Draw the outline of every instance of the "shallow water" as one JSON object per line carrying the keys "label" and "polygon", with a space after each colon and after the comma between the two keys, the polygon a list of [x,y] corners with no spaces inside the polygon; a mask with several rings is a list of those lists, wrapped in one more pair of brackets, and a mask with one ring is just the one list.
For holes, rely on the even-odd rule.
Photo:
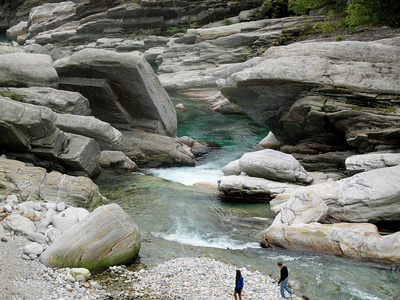
{"label": "shallow water", "polygon": [[400,291],[400,274],[377,266],[348,259],[307,252],[299,252],[280,249],[264,249],[260,247],[255,236],[268,225],[251,218],[257,217],[274,219],[274,215],[267,203],[252,203],[228,202],[220,197],[217,188],[210,186],[191,185],[196,182],[210,182],[215,184],[222,174],[220,168],[230,161],[238,158],[268,133],[250,120],[241,116],[222,116],[209,110],[208,106],[203,103],[191,103],[188,99],[175,98],[174,101],[184,102],[187,111],[178,114],[179,136],[188,135],[193,138],[214,141],[223,146],[198,161],[198,166],[190,168],[152,169],[145,172],[170,180],[147,175],[125,173],[115,174],[103,172],[96,181],[102,194],[112,201],[117,203],[130,214],[140,229],[142,240],[139,262],[151,266],[172,258],[189,256],[193,257],[202,256],[214,258],[239,267],[245,267],[278,277],[279,269],[275,264],[281,260],[289,267],[290,284],[298,295],[306,295],[311,299],[393,299]]}

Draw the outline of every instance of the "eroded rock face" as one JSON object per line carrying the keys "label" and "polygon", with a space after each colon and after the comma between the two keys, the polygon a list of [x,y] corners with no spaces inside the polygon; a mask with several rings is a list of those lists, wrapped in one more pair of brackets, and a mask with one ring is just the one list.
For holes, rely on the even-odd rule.
{"label": "eroded rock face", "polygon": [[107,123],[99,120],[92,116],[79,116],[67,114],[57,114],[55,122],[56,126],[65,132],[70,133],[76,134],[88,137],[94,139],[100,146],[101,150],[110,150],[114,148],[120,142],[122,138],[122,134],[117,130]]}
{"label": "eroded rock face", "polygon": [[374,261],[382,263],[398,263],[400,259],[400,232],[385,236],[381,236],[373,224],[362,223],[358,224],[350,223],[343,223],[330,225],[317,223],[307,224],[298,223],[292,225],[282,224],[272,227],[267,231],[267,238],[269,243],[278,246],[291,249],[322,252],[341,256],[345,256],[361,260]]}
{"label": "eroded rock face", "polygon": [[[354,175],[350,177],[338,180],[299,188],[301,190],[314,193],[324,201],[328,206],[329,210],[329,214],[342,221],[347,222],[361,223],[365,222],[396,221],[400,219],[400,203],[398,200],[400,197],[400,166],[398,166],[376,169]],[[273,200],[271,203],[271,209],[278,213],[281,209],[282,202]],[[294,195],[293,192],[288,194]]]}
{"label": "eroded rock face", "polygon": [[121,141],[118,145],[115,150],[121,151],[125,153],[127,157],[128,157],[134,161],[140,166],[154,167],[173,166],[195,166],[194,156],[191,152],[189,147],[178,141],[178,139],[160,135],[140,130],[132,130],[130,131],[121,131],[123,137]]}
{"label": "eroded rock face", "polygon": [[374,169],[389,167],[399,165],[400,163],[400,153],[370,153],[368,154],[358,155],[354,155],[347,158],[345,162],[346,166],[346,171],[350,173],[355,173],[367,171]]}
{"label": "eroded rock face", "polygon": [[[233,1],[226,5],[226,1],[220,0],[204,3],[196,0],[184,1],[140,1],[140,4],[132,2],[125,3],[116,0],[98,1],[57,1],[58,3],[46,3],[42,0],[33,2],[29,1],[5,1],[10,3],[4,5],[5,14],[0,17],[0,27],[6,29],[13,26],[8,32],[8,36],[14,40],[23,43],[27,38],[39,43],[83,44],[108,34],[123,35],[144,30],[159,32],[175,27],[187,27],[192,24],[203,24],[228,17],[237,15],[243,10],[259,7],[259,2],[255,0]],[[26,22],[21,25],[21,21]]]}
{"label": "eroded rock face", "polygon": [[[101,120],[109,123],[117,128],[128,128],[139,125],[146,127],[159,133],[175,137],[177,128],[176,113],[173,105],[150,66],[142,57],[134,54],[120,53],[96,49],[85,49],[68,58],[59,60],[55,63],[55,67],[60,77],[60,86],[66,89],[77,91],[89,99],[93,115]],[[153,123],[157,123],[156,130]],[[149,126],[146,122],[151,121]]]}
{"label": "eroded rock face", "polygon": [[0,86],[13,87],[47,87],[58,88],[58,76],[55,70],[50,56],[41,54],[19,53],[10,53],[8,54],[0,55]]}
{"label": "eroded rock face", "polygon": [[81,221],[63,233],[40,257],[40,261],[48,266],[65,267],[83,267],[93,272],[99,272],[113,265],[128,264],[132,263],[139,254],[141,243],[140,233],[138,228],[132,219],[117,204],[111,204],[98,208]]}
{"label": "eroded rock face", "polygon": [[0,137],[0,144],[4,150],[13,151],[14,155],[25,159],[25,160],[41,164],[37,158],[42,158],[43,161],[49,161],[52,169],[64,169],[72,171],[81,171],[92,177],[97,176],[100,170],[98,159],[100,155],[100,147],[95,141],[83,136],[64,133],[55,125],[57,116],[50,108],[14,101],[9,98],[4,97],[0,97],[0,115],[2,135]]}
{"label": "eroded rock face", "polygon": [[80,94],[75,92],[65,91],[46,87],[16,88],[2,88],[1,90],[4,95],[8,95],[14,97],[18,97],[25,103],[29,103],[43,106],[51,108],[54,112],[67,114],[86,115],[90,115],[91,113],[88,100]]}
{"label": "eroded rock face", "polygon": [[8,193],[16,193],[20,195],[23,200],[36,199],[55,203],[64,202],[71,205],[85,207],[91,209],[95,208],[103,203],[103,198],[99,192],[97,187],[92,180],[86,177],[77,177],[65,175],[58,172],[47,173],[45,169],[38,167],[28,166],[21,162],[14,160],[0,158],[0,189]]}
{"label": "eroded rock face", "polygon": [[396,126],[400,118],[397,113],[398,105],[395,99],[399,91],[398,74],[400,70],[394,59],[400,54],[400,48],[397,42],[398,38],[393,39],[370,42],[317,42],[295,43],[288,46],[274,47],[267,50],[259,63],[252,67],[236,73],[220,86],[223,95],[238,105],[257,122],[271,130],[280,141],[289,144],[296,144],[300,142],[317,142],[330,145],[332,149],[354,147],[363,152],[374,151],[383,147],[387,149],[399,147],[399,130]]}

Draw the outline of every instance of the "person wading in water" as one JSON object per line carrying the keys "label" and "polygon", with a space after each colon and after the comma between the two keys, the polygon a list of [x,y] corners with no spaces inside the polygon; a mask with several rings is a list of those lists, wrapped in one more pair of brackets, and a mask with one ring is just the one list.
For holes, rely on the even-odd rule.
{"label": "person wading in water", "polygon": [[280,260],[277,264],[281,269],[280,274],[280,278],[278,282],[278,286],[280,283],[280,291],[283,298],[287,298],[285,296],[285,292],[284,292],[285,290],[291,295],[289,296],[291,299],[294,293],[294,292],[290,290],[287,286],[288,278],[288,270],[286,266],[283,266],[282,262]]}
{"label": "person wading in water", "polygon": [[236,270],[236,276],[235,283],[234,296],[235,300],[237,300],[237,295],[239,296],[239,300],[242,300],[241,294],[243,289],[244,283],[242,275],[240,270]]}

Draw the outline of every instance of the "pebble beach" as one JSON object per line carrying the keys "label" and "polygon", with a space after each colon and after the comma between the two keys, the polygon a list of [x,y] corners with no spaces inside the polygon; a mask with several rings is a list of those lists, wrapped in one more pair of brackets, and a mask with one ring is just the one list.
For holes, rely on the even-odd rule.
{"label": "pebble beach", "polygon": [[[23,236],[11,236],[8,241],[0,243],[1,264],[0,271],[0,299],[30,299],[34,300],[45,299],[188,299],[192,300],[209,299],[233,299],[233,290],[236,267],[210,258],[195,257],[178,258],[160,264],[154,267],[137,270],[133,270],[124,266],[111,266],[107,272],[110,278],[97,281],[91,279],[80,282],[71,282],[68,273],[68,269],[47,268],[37,260],[26,260],[22,258],[23,248],[28,242]],[[244,278],[244,287],[242,299],[265,300],[275,300],[282,299],[279,292],[279,287],[274,279],[267,275],[247,270],[246,268],[239,268]],[[110,282],[119,286],[119,290],[110,287]],[[300,299],[294,295],[294,299]]]}

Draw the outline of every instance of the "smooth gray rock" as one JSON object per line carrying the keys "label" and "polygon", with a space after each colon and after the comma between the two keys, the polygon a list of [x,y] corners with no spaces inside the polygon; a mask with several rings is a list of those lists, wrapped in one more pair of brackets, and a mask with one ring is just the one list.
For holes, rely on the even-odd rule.
{"label": "smooth gray rock", "polygon": [[343,221],[358,222],[398,221],[400,217],[400,203],[398,200],[400,196],[400,164],[398,166],[376,169],[354,175],[354,176],[340,180],[336,182],[339,197],[335,199],[333,195],[323,199],[329,207],[329,213]]}
{"label": "smooth gray rock", "polygon": [[39,106],[12,101],[10,98],[0,97],[0,118],[2,122],[0,126],[2,133],[0,137],[0,144],[10,149],[21,149],[39,155],[44,155],[56,157],[62,150],[66,137],[54,124],[57,115],[50,109],[46,107]]}
{"label": "smooth gray rock", "polygon": [[41,244],[34,242],[25,246],[23,250],[24,250],[24,254],[25,253],[28,255],[33,254],[37,256],[38,256],[42,253],[44,248],[43,247]]}
{"label": "smooth gray rock", "polygon": [[47,87],[58,88],[58,76],[56,70],[55,70],[50,56],[40,54],[18,53],[11,53],[9,54],[0,55],[0,86],[15,87]]}
{"label": "smooth gray rock", "polygon": [[77,171],[82,171],[86,173],[91,177],[95,177],[99,174],[100,170],[100,166],[98,162],[101,152],[99,144],[93,139],[89,138],[79,135],[68,133],[64,133],[68,141],[67,148],[64,152],[57,156],[64,161],[72,170]]}
{"label": "smooth gray rock", "polygon": [[397,38],[367,42],[347,41],[343,42],[316,42],[296,43],[286,46],[269,48],[255,65],[230,76],[228,80],[219,82],[222,94],[232,102],[238,105],[257,122],[272,131],[278,140],[286,144],[294,145],[300,142],[307,144],[316,142],[327,146],[324,152],[340,149],[356,148],[363,152],[369,152],[381,149],[396,149],[399,132],[397,125],[400,119],[396,110],[395,100],[399,90],[398,78],[399,68],[395,61],[400,52]]}
{"label": "smooth gray rock", "polygon": [[119,53],[96,49],[85,49],[74,54],[68,58],[55,61],[55,67],[61,79],[62,86],[80,92],[89,99],[93,115],[101,120],[105,121],[118,128],[118,124],[126,127],[136,120],[147,119],[159,122],[165,134],[174,137],[176,136],[177,124],[175,108],[151,67],[141,56],[131,53]]}
{"label": "smooth gray rock", "polygon": [[266,236],[270,245],[296,250],[315,251],[367,261],[392,264],[396,264],[400,259],[400,232],[384,236],[379,235],[376,225],[365,223],[358,224],[350,223],[328,224],[311,223],[313,224],[296,223],[291,225],[285,224],[281,224],[269,227],[266,233]]}
{"label": "smooth gray rock", "polygon": [[50,243],[53,243],[57,238],[61,236],[61,232],[58,228],[54,227],[49,227],[51,228],[47,229],[45,233],[46,239],[48,239]]}
{"label": "smooth gray rock", "polygon": [[121,131],[123,138],[120,144],[116,148],[116,150],[124,152],[128,157],[140,166],[156,167],[167,166],[195,166],[194,157],[190,150],[190,148],[177,140],[177,139],[140,130],[133,130],[129,131]]}
{"label": "smooth gray rock", "polygon": [[[397,221],[400,217],[400,203],[398,200],[400,196],[400,165],[396,166],[376,169],[354,175],[350,177],[335,181],[303,187],[299,189],[305,192],[310,192],[315,194],[319,197],[327,204],[329,209],[328,213],[341,221],[359,223],[368,222],[391,221]],[[277,212],[282,206],[282,202],[275,203],[271,201],[271,209]],[[286,194],[292,194],[290,191]]]}
{"label": "smooth gray rock", "polygon": [[26,234],[33,232],[35,232],[35,226],[33,222],[27,218],[17,214],[13,214],[6,217],[2,222],[3,225],[5,229],[16,232],[16,233],[25,235]]}
{"label": "smooth gray rock", "polygon": [[44,233],[46,228],[51,224],[51,221],[54,215],[57,215],[57,212],[52,208],[48,208],[48,209],[43,215],[42,213],[42,218],[36,222],[36,231],[39,232]]}
{"label": "smooth gray rock", "polygon": [[72,207],[72,206],[64,210],[62,214],[65,216],[76,216],[78,219],[80,221],[86,217],[86,216],[91,213],[86,209],[81,207]]}
{"label": "smooth gray rock", "polygon": [[5,209],[3,210],[9,213],[10,213],[14,210],[13,209],[9,204],[6,204],[3,209]]}
{"label": "smooth gray rock", "polygon": [[262,178],[253,177],[247,176],[242,176],[230,175],[228,176],[223,176],[218,182],[218,189],[227,196],[254,197],[262,198],[268,201],[272,199],[282,193],[289,193],[301,187],[297,185],[293,184],[273,181]]}
{"label": "smooth gray rock", "polygon": [[36,232],[31,232],[26,235],[26,238],[31,241],[34,242],[44,245],[46,244],[46,238],[42,233]]}
{"label": "smooth gray rock", "polygon": [[14,194],[10,195],[9,195],[6,200],[6,203],[12,206],[13,206],[19,203],[18,197]]}
{"label": "smooth gray rock", "polygon": [[112,150],[117,144],[121,142],[122,136],[121,132],[114,128],[109,124],[98,119],[92,116],[82,116],[62,114],[57,114],[57,117],[55,121],[55,125],[63,131],[69,133],[77,134],[91,138],[95,140],[100,146],[101,150]]}
{"label": "smooth gray rock", "polygon": [[122,152],[120,151],[102,151],[100,156],[99,163],[102,168],[106,168],[119,169],[125,170],[140,171],[139,167],[129,158]]}
{"label": "smooth gray rock", "polygon": [[310,184],[313,180],[297,160],[291,155],[270,149],[266,149],[258,151],[245,153],[239,160],[239,166],[240,170],[250,176],[279,181],[284,181]]}
{"label": "smooth gray rock", "polygon": [[55,215],[52,219],[52,223],[55,228],[59,229],[61,233],[62,233],[71,228],[71,227],[79,222],[79,218],[75,215],[66,215],[62,213],[61,213],[57,215]]}
{"label": "smooth gray rock", "polygon": [[239,159],[238,159],[229,163],[223,167],[222,166],[222,171],[224,175],[225,176],[236,175],[240,175],[242,172],[241,167],[240,169]]}
{"label": "smooth gray rock", "polygon": [[314,222],[319,222],[327,216],[329,209],[327,205],[319,195],[311,190],[304,190],[300,189],[294,192],[292,196],[280,207],[280,211],[276,218],[271,226],[276,226],[279,224],[286,224],[291,225],[297,223],[302,223],[306,224]]}
{"label": "smooth gray rock", "polygon": [[[53,207],[52,211],[56,209],[56,203],[61,202],[74,206],[84,207],[93,209],[103,203],[103,198],[99,192],[97,187],[92,180],[86,177],[80,177],[70,176],[56,172],[47,173],[44,168],[27,166],[23,163],[15,160],[0,158],[0,182],[4,190],[11,194],[14,193],[21,195],[21,200],[32,199],[42,200],[50,203],[45,203],[46,210]],[[50,218],[51,213],[47,212],[45,216],[46,219]]]}
{"label": "smooth gray rock", "polygon": [[59,202],[58,204],[57,202],[56,209],[59,213],[60,212],[64,211],[66,207],[64,202]]}
{"label": "smooth gray rock", "polygon": [[104,200],[102,196],[99,192],[98,187],[91,179],[81,176],[70,176],[56,172],[51,172],[46,174],[45,178],[40,186],[40,192],[39,197],[44,201],[57,203],[62,201],[70,205],[89,209],[93,209],[102,204]]}
{"label": "smooth gray rock", "polygon": [[96,209],[88,216],[80,222],[65,232],[49,246],[41,256],[39,260],[47,266],[67,267],[84,267],[93,272],[101,271],[112,265],[127,264],[131,263],[138,255],[141,243],[139,230],[129,215],[125,212],[116,204],[110,204]]}
{"label": "smooth gray rock", "polygon": [[371,154],[355,155],[349,157],[345,160],[346,170],[348,172],[355,172],[353,173],[368,171],[374,169],[395,166],[400,164],[400,153],[369,153]]}
{"label": "smooth gray rock", "polygon": [[33,87],[29,88],[2,88],[3,94],[16,95],[20,97],[26,103],[45,106],[51,108],[54,112],[81,115],[90,115],[91,113],[88,100],[80,94],[76,92],[57,90],[52,88],[44,87]]}

